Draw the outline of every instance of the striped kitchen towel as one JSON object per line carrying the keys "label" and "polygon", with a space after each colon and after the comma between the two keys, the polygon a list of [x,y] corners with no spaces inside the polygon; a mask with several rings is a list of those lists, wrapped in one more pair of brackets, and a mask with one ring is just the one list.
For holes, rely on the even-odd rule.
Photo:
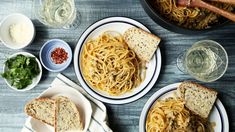
{"label": "striped kitchen towel", "polygon": [[[62,74],[58,74],[54,81],[52,82],[51,86],[66,85],[67,85],[76,89],[81,93],[90,101],[92,108],[92,115],[89,128],[88,127],[88,132],[111,132],[113,131],[109,128],[107,120],[107,115],[106,108],[104,104],[88,95],[80,86],[69,79],[63,75]],[[29,117],[26,121],[26,122],[21,132],[36,132],[32,129],[31,122],[30,124],[31,117]]]}

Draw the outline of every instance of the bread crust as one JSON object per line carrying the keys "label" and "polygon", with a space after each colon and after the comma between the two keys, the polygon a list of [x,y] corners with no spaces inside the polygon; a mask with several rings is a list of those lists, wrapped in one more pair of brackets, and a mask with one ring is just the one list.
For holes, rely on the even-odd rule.
{"label": "bread crust", "polygon": [[126,35],[133,31],[141,32],[142,33],[147,34],[156,39],[159,41],[161,40],[161,38],[155,35],[153,35],[153,34],[146,31],[142,29],[136,27],[130,28],[126,31],[125,32],[123,35],[125,40],[126,40],[128,35]]}
{"label": "bread crust", "polygon": [[[27,103],[24,108],[25,113],[33,118],[38,120],[51,126],[55,128],[54,129],[55,132],[60,131],[57,127],[58,125],[58,118],[60,110],[60,103],[64,102],[65,101],[71,104],[72,104],[72,106],[73,110],[77,110],[74,112],[77,112],[79,122],[76,123],[78,123],[80,128],[77,128],[82,130],[83,128],[83,124],[81,120],[80,119],[80,114],[76,106],[68,97],[63,96],[59,96],[54,99],[46,98],[36,98]],[[45,116],[40,119],[41,118],[37,118],[41,116],[38,115],[31,111],[36,109],[37,108],[38,110],[38,102],[40,106],[41,105],[40,102],[42,102],[51,103],[49,104],[50,106],[52,102],[53,104],[53,111],[54,112],[50,111],[49,115],[50,114],[51,116],[52,112],[54,117],[52,119],[51,117],[49,121],[44,120]],[[36,107],[32,107],[33,103],[35,106]],[[53,121],[53,124],[49,123],[52,121]],[[36,117],[37,115],[38,117]],[[48,102],[49,101],[51,102]],[[51,109],[51,106],[50,107]],[[46,116],[47,118],[47,115]],[[53,119],[55,120],[52,120]]]}
{"label": "bread crust", "polygon": [[218,92],[211,88],[203,86],[197,83],[190,81],[183,81],[185,82],[181,83],[179,87],[182,87],[182,85],[189,85],[187,84],[192,85],[193,85],[199,88],[209,91],[214,94],[217,95],[218,93]]}
{"label": "bread crust", "polygon": [[135,52],[139,59],[140,59],[144,62],[149,62],[154,54],[154,53],[158,47],[159,44],[161,40],[159,37],[155,36],[155,35],[136,27],[132,27],[125,31],[125,34],[124,32],[123,37],[125,41],[131,50],[135,51]]}
{"label": "bread crust", "polygon": [[54,124],[49,124],[51,123],[44,121],[46,120],[42,120],[38,118],[34,115],[28,112],[30,108],[28,108],[29,105],[33,103],[33,101],[45,101],[49,100],[54,102],[55,104],[55,100],[48,98],[43,98],[45,97],[41,98],[36,98],[32,100],[26,104],[24,110],[26,114],[38,120],[51,126],[54,127]]}
{"label": "bread crust", "polygon": [[59,108],[59,99],[56,99],[55,102],[55,115],[54,124],[54,128],[55,132],[57,132],[57,119]]}
{"label": "bread crust", "polygon": [[[54,124],[54,128],[55,132],[58,132],[57,127],[58,123],[57,125],[58,121],[58,117],[57,119],[58,115],[59,111],[60,113],[60,105],[59,107],[60,103],[62,103],[64,101],[68,102],[67,101],[71,102],[74,107],[76,110],[78,114],[79,118],[80,118],[80,114],[76,106],[72,101],[73,100],[71,100],[67,97],[63,96],[59,96],[55,98],[55,107],[56,105],[55,112],[55,118],[54,122],[55,120]],[[78,123],[80,128],[78,129],[81,129],[76,131],[82,131],[83,129],[83,124],[81,120],[79,119],[81,121],[76,123]]]}
{"label": "bread crust", "polygon": [[[197,115],[203,119],[206,120],[208,119],[209,114],[207,115],[208,114],[204,114],[208,116],[206,117],[194,111],[194,108],[187,107],[187,100],[185,100],[185,93],[186,89],[189,89],[189,85],[191,87],[195,87],[199,89],[203,89],[203,91],[207,91],[208,92],[214,96],[215,96],[216,98],[218,93],[214,90],[212,89],[201,85],[190,81],[184,81],[186,82],[182,82],[178,88],[179,92],[180,90],[180,95],[182,99],[184,99],[186,103],[185,105],[189,111],[190,110],[193,114]],[[216,100],[217,99],[213,100],[213,103],[210,110],[209,109],[209,113],[210,113],[214,104]]]}

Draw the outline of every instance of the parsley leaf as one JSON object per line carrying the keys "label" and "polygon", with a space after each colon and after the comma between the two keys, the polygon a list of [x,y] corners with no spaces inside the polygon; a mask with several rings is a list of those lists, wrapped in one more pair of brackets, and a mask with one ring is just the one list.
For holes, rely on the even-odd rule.
{"label": "parsley leaf", "polygon": [[37,62],[35,58],[33,57],[27,57],[23,55],[17,55],[16,57],[8,59],[5,63],[6,67],[7,65],[7,70],[3,73],[0,75],[4,78],[8,80],[11,85],[16,87],[18,89],[22,89],[33,83],[32,82],[33,78],[37,76],[40,72],[40,70]]}

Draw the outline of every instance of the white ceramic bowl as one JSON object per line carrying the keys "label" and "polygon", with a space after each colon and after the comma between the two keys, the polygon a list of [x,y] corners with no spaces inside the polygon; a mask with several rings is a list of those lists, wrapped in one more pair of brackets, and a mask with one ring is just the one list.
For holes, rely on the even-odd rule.
{"label": "white ceramic bowl", "polygon": [[[31,20],[26,16],[22,14],[16,13],[6,16],[1,22],[0,27],[0,38],[3,44],[7,47],[13,49],[21,49],[29,45],[33,40],[35,36],[35,28]],[[28,34],[26,39],[25,42],[21,43],[14,42],[11,37],[9,32],[10,30],[11,25],[13,25],[14,24],[20,24],[24,25],[28,28],[27,30]]]}
{"label": "white ceramic bowl", "polygon": [[[16,53],[8,57],[8,58],[12,58],[17,56],[17,55],[21,54],[25,56],[31,57],[35,57],[36,60],[38,64],[40,71],[39,75],[37,75],[34,79],[33,77],[32,84],[28,85],[27,87],[22,89],[18,89],[10,84],[7,79],[4,79],[7,85],[12,89],[18,91],[26,91],[30,90],[36,86],[39,82],[41,78],[42,74],[42,68],[40,62],[33,54],[26,52],[20,52]],[[4,63],[3,69],[4,73],[7,69],[7,68]]]}

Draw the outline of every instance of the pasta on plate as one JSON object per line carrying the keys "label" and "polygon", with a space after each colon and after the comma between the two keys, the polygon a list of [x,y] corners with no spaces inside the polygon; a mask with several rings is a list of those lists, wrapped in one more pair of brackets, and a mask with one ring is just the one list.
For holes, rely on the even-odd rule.
{"label": "pasta on plate", "polygon": [[141,63],[137,57],[134,51],[128,48],[128,46],[123,39],[122,35],[117,32],[111,31],[107,31],[100,36],[96,39],[89,39],[85,44],[82,52],[81,59],[81,63],[82,73],[87,83],[94,88],[105,92],[111,95],[116,96],[121,95],[127,92],[140,85],[143,79],[141,76]]}
{"label": "pasta on plate", "polygon": [[213,124],[206,121],[193,114],[187,109],[186,109],[184,105],[186,103],[180,98],[168,98],[164,100],[158,100],[152,107],[148,113],[146,121],[146,132],[213,132]]}

